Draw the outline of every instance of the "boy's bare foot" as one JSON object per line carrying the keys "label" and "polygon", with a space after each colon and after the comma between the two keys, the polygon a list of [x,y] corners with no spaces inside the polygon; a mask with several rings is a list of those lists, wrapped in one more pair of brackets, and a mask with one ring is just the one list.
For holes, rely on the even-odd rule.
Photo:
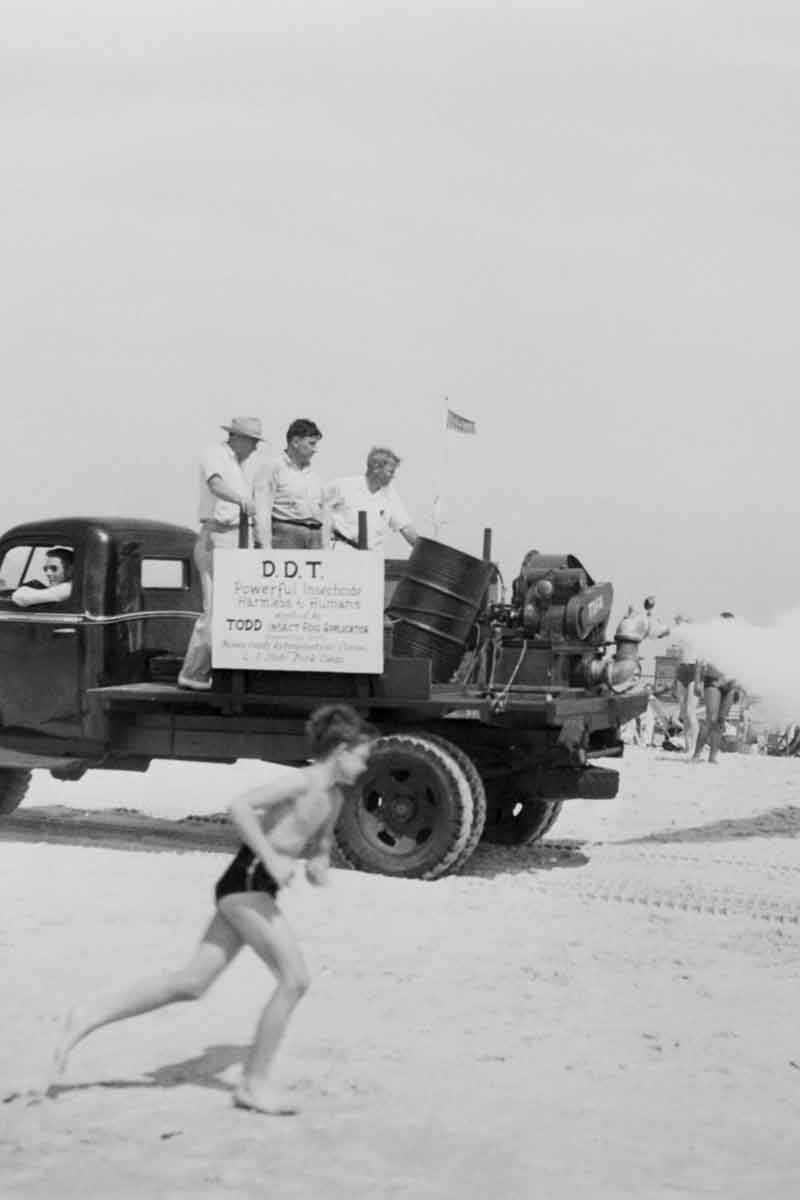
{"label": "boy's bare foot", "polygon": [[290,1096],[268,1085],[257,1089],[242,1085],[237,1090],[234,1095],[234,1106],[268,1115],[293,1115],[298,1111],[297,1106]]}

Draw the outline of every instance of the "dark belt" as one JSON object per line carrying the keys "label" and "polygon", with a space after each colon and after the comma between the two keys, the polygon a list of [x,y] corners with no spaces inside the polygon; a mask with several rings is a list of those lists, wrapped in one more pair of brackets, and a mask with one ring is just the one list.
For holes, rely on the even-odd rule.
{"label": "dark belt", "polygon": [[338,529],[334,528],[333,531],[333,537],[335,541],[340,541],[349,545],[355,549],[361,549],[357,540],[351,538],[341,533]]}
{"label": "dark belt", "polygon": [[279,524],[302,527],[314,530],[322,529],[322,522],[312,519],[297,519],[281,518],[273,516],[271,519],[273,524]]}

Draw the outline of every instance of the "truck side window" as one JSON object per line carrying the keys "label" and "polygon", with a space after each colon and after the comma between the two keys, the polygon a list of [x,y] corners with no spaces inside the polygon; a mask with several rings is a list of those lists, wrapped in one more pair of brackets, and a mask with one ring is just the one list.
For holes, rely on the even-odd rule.
{"label": "truck side window", "polygon": [[188,586],[189,575],[188,562],[182,559],[162,558],[142,558],[141,579],[143,589],[164,590],[185,590]]}

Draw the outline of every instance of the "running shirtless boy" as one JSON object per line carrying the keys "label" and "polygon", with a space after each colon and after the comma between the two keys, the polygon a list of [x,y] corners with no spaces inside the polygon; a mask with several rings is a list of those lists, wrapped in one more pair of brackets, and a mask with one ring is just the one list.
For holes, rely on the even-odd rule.
{"label": "running shirtless boy", "polygon": [[55,1056],[54,1080],[62,1076],[71,1050],[91,1032],[103,1026],[177,1002],[199,999],[245,945],[250,946],[273,972],[277,984],[262,1013],[234,1100],[236,1106],[268,1114],[287,1114],[297,1111],[293,1102],[274,1088],[270,1080],[271,1065],[296,1005],[310,986],[309,973],[293,933],[277,903],[278,890],[290,882],[299,858],[306,858],[305,876],[314,885],[326,884],[334,829],[343,801],[341,787],[353,785],[366,768],[374,734],[349,705],[332,704],[317,709],[305,726],[312,758],[310,765],[243,794],[233,801],[229,814],[244,843],[218,882],[215,889],[216,911],[191,959],[183,966],[131,985],[113,994],[84,1002],[69,1012]]}

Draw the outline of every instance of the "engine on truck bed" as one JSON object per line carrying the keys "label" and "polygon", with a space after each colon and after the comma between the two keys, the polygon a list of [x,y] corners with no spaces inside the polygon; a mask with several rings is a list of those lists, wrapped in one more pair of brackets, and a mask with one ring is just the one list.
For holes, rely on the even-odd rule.
{"label": "engine on truck bed", "polygon": [[478,655],[481,664],[467,663],[468,677],[491,688],[510,684],[516,687],[585,689],[618,692],[632,685],[639,673],[638,652],[631,654],[626,643],[616,639],[616,653],[610,656],[607,629],[613,602],[613,586],[607,582],[595,582],[578,558],[570,554],[547,554],[532,550],[527,553],[512,586],[510,603],[489,600],[482,619]]}

